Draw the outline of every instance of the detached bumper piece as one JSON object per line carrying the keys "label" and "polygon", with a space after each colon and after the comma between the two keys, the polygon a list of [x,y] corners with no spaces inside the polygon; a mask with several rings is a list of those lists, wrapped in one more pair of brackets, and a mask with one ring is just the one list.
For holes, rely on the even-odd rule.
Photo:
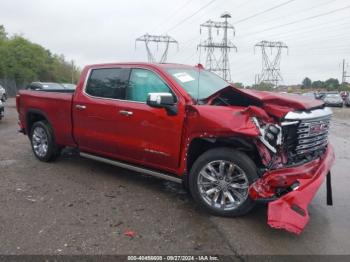
{"label": "detached bumper piece", "polygon": [[268,207],[268,223],[272,228],[283,229],[296,234],[300,234],[303,230],[308,222],[309,216],[307,208],[319,188],[327,175],[327,204],[332,206],[332,199],[330,173],[330,169],[335,160],[334,151],[331,145],[328,145],[327,149],[324,155],[320,158],[300,166],[280,169],[266,172],[263,177],[252,184],[249,190],[250,197],[255,200],[273,199],[280,190],[287,189],[282,196],[276,200],[269,202]]}

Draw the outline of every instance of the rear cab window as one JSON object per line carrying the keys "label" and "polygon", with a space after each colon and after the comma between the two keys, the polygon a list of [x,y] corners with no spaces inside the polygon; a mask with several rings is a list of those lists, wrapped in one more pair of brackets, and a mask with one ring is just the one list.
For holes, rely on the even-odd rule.
{"label": "rear cab window", "polygon": [[126,96],[126,89],[128,84],[128,80],[130,72],[130,69],[124,68],[104,68],[100,69],[92,69],[86,87],[85,91],[88,95],[96,97],[106,98],[119,99],[124,100]]}

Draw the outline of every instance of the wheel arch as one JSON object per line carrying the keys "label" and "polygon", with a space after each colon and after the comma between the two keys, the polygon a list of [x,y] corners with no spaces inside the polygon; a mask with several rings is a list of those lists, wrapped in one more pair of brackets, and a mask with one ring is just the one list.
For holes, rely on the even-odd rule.
{"label": "wheel arch", "polygon": [[192,167],[194,163],[198,158],[200,156],[207,151],[214,148],[222,147],[226,147],[234,149],[245,152],[254,161],[257,166],[261,166],[261,158],[255,145],[252,140],[236,136],[231,137],[223,137],[209,138],[197,137],[191,140],[187,150],[186,166],[187,174],[189,174]]}
{"label": "wheel arch", "polygon": [[36,109],[30,109],[27,111],[26,118],[26,131],[29,137],[30,135],[31,129],[34,123],[35,123],[39,121],[46,121],[50,124],[51,128],[52,126],[49,120],[49,119],[45,113],[40,110]]}

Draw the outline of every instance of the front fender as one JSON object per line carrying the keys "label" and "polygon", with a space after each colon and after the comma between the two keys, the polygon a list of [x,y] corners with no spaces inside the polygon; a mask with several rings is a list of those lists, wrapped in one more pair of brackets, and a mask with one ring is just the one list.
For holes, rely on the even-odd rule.
{"label": "front fender", "polygon": [[260,134],[259,130],[251,120],[250,110],[246,111],[247,107],[219,106],[196,105],[194,106],[188,106],[186,110],[185,130],[183,140],[183,149],[181,153],[180,164],[180,174],[186,173],[187,169],[186,163],[189,147],[193,140],[197,138],[204,138],[211,139],[229,137],[241,137],[251,139],[257,138]]}

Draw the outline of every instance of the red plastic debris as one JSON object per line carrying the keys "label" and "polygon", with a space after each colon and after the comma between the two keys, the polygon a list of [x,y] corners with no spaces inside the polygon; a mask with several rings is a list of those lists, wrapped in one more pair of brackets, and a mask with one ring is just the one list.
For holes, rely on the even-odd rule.
{"label": "red plastic debris", "polygon": [[136,236],[136,232],[130,230],[126,230],[124,233],[124,235],[129,237],[134,238]]}

